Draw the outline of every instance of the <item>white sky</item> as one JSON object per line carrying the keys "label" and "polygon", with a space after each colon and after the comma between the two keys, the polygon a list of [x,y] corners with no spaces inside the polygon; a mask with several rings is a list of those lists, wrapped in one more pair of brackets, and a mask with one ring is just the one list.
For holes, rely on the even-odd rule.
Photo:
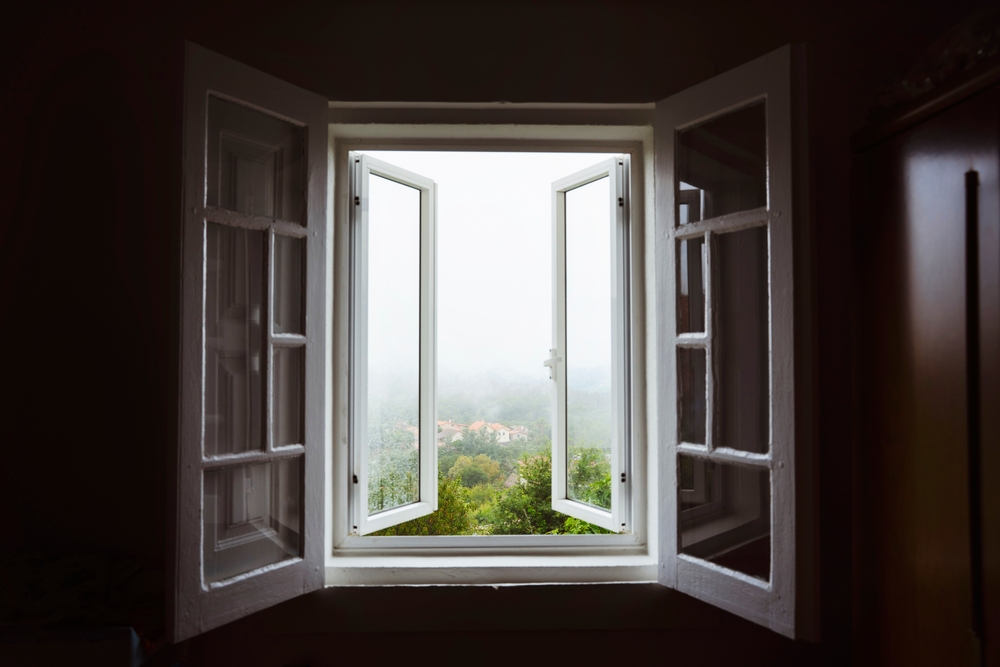
{"label": "white sky", "polygon": [[[493,377],[512,380],[547,379],[548,373],[542,365],[552,344],[552,234],[551,183],[609,158],[613,154],[464,152],[366,151],[369,155],[434,180],[437,184],[438,228],[438,363],[441,382]],[[377,375],[388,366],[398,372],[416,363],[418,247],[415,227],[417,191],[373,177],[371,183],[369,353],[370,373]],[[610,352],[610,221],[607,179],[570,193],[568,211],[569,346],[577,369],[608,365]]]}

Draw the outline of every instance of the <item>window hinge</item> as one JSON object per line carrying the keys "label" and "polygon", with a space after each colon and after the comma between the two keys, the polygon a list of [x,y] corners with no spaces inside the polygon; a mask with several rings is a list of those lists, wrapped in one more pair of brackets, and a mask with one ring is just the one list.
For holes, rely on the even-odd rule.
{"label": "window hinge", "polygon": [[626,473],[621,473],[621,481],[623,484],[626,480]]}
{"label": "window hinge", "polygon": [[621,207],[625,206],[624,205],[624,201],[623,197],[619,197],[618,200],[618,205]]}
{"label": "window hinge", "polygon": [[353,477],[353,482],[354,484],[358,484],[359,482],[358,476],[355,474],[351,477]]}
{"label": "window hinge", "polygon": [[355,206],[360,205],[360,198],[359,196],[355,196],[354,199]]}

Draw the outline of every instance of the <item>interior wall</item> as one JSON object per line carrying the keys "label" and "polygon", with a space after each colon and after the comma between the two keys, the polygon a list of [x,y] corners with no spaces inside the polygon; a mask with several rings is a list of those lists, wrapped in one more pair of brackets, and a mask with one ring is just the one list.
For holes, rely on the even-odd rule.
{"label": "interior wall", "polygon": [[[479,2],[305,3],[287,7],[256,3],[38,4],[25,7],[0,56],[0,155],[0,178],[8,195],[0,199],[0,334],[6,354],[0,417],[5,463],[0,465],[1,551],[24,554],[39,549],[125,554],[151,570],[164,571],[169,542],[167,472],[176,453],[176,427],[182,39],[193,41],[337,100],[601,102],[652,102],[789,42],[808,42],[812,204],[817,252],[818,398],[822,638],[818,646],[798,645],[726,614],[696,631],[664,625],[637,629],[614,626],[626,601],[584,596],[573,603],[601,610],[578,628],[560,628],[540,620],[536,631],[502,625],[499,615],[519,613],[516,599],[493,609],[481,592],[460,592],[434,603],[476,610],[482,629],[408,634],[406,642],[363,635],[335,635],[337,615],[302,599],[220,628],[177,649],[194,664],[221,664],[238,644],[243,664],[317,664],[376,647],[389,652],[447,646],[452,655],[523,654],[522,644],[558,646],[584,660],[623,645],[639,645],[650,657],[676,655],[693,664],[845,663],[850,660],[852,627],[852,418],[851,317],[852,252],[849,225],[849,133],[865,122],[864,107],[881,81],[907,67],[923,47],[981,3],[917,6],[902,2],[830,2],[807,3]],[[331,622],[306,634],[269,632],[267,620],[317,614]],[[506,627],[502,639],[490,627]]]}

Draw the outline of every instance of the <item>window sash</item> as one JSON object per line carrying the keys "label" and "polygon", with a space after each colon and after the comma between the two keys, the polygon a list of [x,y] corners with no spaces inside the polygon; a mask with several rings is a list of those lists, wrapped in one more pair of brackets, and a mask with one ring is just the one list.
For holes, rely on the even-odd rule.
{"label": "window sash", "polygon": [[[552,185],[553,233],[553,347],[547,361],[554,384],[552,455],[552,509],[617,533],[629,531],[631,526],[630,434],[630,414],[631,396],[629,322],[631,316],[629,282],[629,156],[625,155],[605,161],[559,180]],[[566,196],[568,192],[606,177],[609,179],[609,231],[611,235],[611,268],[612,378],[611,511],[605,510],[571,499],[567,490],[568,460],[567,406],[566,255]]]}
{"label": "window sash", "polygon": [[[352,175],[351,228],[351,296],[352,304],[350,365],[352,389],[350,393],[352,475],[351,512],[353,532],[361,537],[432,513],[438,507],[437,488],[436,398],[437,376],[436,351],[436,186],[432,180],[363,154],[351,152],[348,157]],[[371,515],[368,514],[369,490],[367,445],[368,439],[368,330],[369,184],[372,174],[420,191],[420,291],[419,318],[420,322],[419,365],[419,500],[415,502]]]}

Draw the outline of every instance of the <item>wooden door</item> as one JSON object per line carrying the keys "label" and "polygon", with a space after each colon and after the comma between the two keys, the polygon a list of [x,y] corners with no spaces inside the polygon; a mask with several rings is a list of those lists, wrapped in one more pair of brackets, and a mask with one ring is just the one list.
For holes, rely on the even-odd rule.
{"label": "wooden door", "polygon": [[[979,189],[973,195],[978,207],[978,234],[987,244],[996,243],[998,180],[998,118],[1000,87],[995,86],[870,149],[856,161],[854,173],[855,242],[860,263],[857,277],[860,423],[858,464],[860,491],[856,497],[859,526],[857,587],[860,664],[901,665],[981,665],[974,632],[977,584],[972,564],[977,554],[995,563],[992,541],[983,551],[975,535],[990,533],[970,529],[969,400],[966,251],[967,193],[972,172]],[[982,489],[997,487],[995,443],[983,442]],[[996,296],[997,247],[983,253],[984,293]],[[979,500],[987,524],[995,526],[994,510]],[[995,314],[984,318],[995,326]],[[985,415],[997,409],[983,405]]]}

